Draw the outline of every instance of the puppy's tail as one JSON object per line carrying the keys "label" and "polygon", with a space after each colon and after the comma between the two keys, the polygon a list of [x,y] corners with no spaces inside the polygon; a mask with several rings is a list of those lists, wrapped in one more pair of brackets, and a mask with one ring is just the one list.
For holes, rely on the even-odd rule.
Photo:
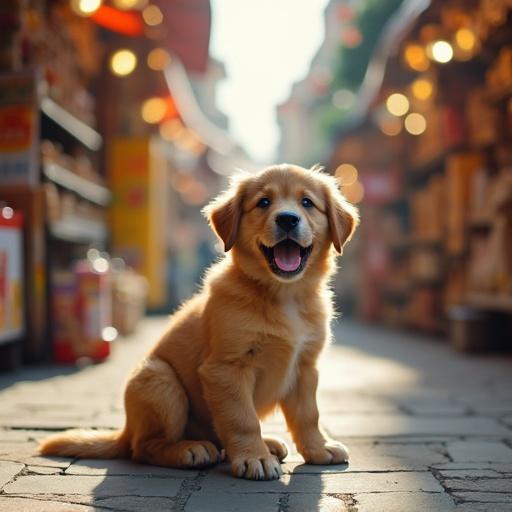
{"label": "puppy's tail", "polygon": [[39,446],[39,452],[43,455],[63,456],[85,458],[102,458],[106,459],[127,457],[130,452],[129,441],[125,432],[121,430],[115,431],[108,430],[76,429],[60,433],[55,434],[43,440]]}

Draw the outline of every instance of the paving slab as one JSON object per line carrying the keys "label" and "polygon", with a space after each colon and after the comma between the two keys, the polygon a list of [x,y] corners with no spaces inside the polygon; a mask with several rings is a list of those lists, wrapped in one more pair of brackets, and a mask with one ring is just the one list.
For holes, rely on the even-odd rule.
{"label": "paving slab", "polygon": [[439,474],[446,479],[465,479],[488,478],[502,478],[503,474],[493,469],[460,469],[458,470],[439,470]]}
{"label": "paving slab", "polygon": [[124,497],[101,498],[92,500],[92,504],[96,510],[100,507],[106,510],[110,510],[126,512],[168,512],[175,509],[175,500],[171,498],[153,497],[122,496]]}
{"label": "paving slab", "polygon": [[95,507],[86,506],[69,503],[63,503],[58,501],[40,500],[30,498],[10,497],[0,496],[0,510],[3,512],[92,512],[99,509]]}
{"label": "paving slab", "polygon": [[51,476],[24,476],[9,484],[4,487],[4,494],[27,494],[31,495],[60,494],[74,494],[98,497],[130,496],[155,497],[174,497],[177,493],[183,480],[171,478],[154,478],[134,476],[129,477],[109,476],[73,476],[53,475]]}
{"label": "paving slab", "polygon": [[400,407],[390,399],[362,395],[351,393],[340,394],[340,390],[326,390],[320,391],[318,399],[319,408],[321,413],[326,413],[349,414],[360,413],[373,414],[386,412],[389,413],[400,413]]}
{"label": "paving slab", "polygon": [[364,493],[356,494],[354,498],[356,502],[355,509],[358,512],[418,512],[422,511],[435,512],[448,512],[456,510],[454,501],[448,494],[442,493],[398,492],[391,493]]}
{"label": "paving slab", "polygon": [[495,502],[491,504],[487,503],[482,503],[470,502],[468,503],[461,503],[456,506],[455,512],[510,512],[511,510],[510,504],[504,503],[497,503]]}
{"label": "paving slab", "polygon": [[446,418],[414,417],[403,414],[383,414],[370,416],[366,415],[336,415],[328,414],[321,417],[321,422],[333,436],[353,437],[368,436],[375,437],[394,436],[437,435],[441,436],[448,435],[482,435],[499,437],[507,435],[509,431],[506,427],[500,425],[496,419],[479,417],[462,417]]}
{"label": "paving slab", "polygon": [[499,473],[512,473],[512,463],[499,463],[477,462],[447,462],[449,463],[434,464],[433,468],[437,470],[454,470],[477,469],[488,469],[493,470]]}
{"label": "paving slab", "polygon": [[26,468],[28,473],[36,474],[40,475],[44,475],[59,474],[63,473],[64,469],[64,468],[55,467],[39,466],[33,465],[35,466],[27,466]]}
{"label": "paving slab", "polygon": [[[349,512],[350,509],[341,496],[311,495],[290,494],[286,502],[287,508],[290,512],[311,512],[315,511],[326,512]],[[345,498],[347,503],[351,503],[352,499],[348,496]]]}
{"label": "paving slab", "polygon": [[19,473],[24,469],[24,465],[22,464],[0,460],[0,489],[9,482]]}
{"label": "paving slab", "polygon": [[24,443],[12,442],[0,442],[0,460],[8,460],[23,463],[29,465],[56,467],[66,468],[70,465],[73,459],[66,457],[49,457],[37,455],[37,442],[29,441]]}
{"label": "paving slab", "polygon": [[512,399],[508,398],[504,398],[494,397],[493,400],[466,399],[462,399],[470,408],[475,414],[486,416],[504,416],[512,414]]}
{"label": "paving slab", "polygon": [[74,416],[66,417],[67,416],[61,417],[57,415],[53,417],[49,417],[42,415],[28,413],[25,415],[21,415],[14,417],[0,418],[0,426],[14,428],[29,429],[34,428],[51,429],[66,429],[80,427],[86,427],[90,425],[92,418]]}
{"label": "paving slab", "polygon": [[508,493],[512,492],[512,478],[480,478],[476,479],[446,479],[442,482],[444,487],[453,491],[491,492],[498,493]]}
{"label": "paving slab", "polygon": [[280,480],[268,481],[252,481],[233,478],[224,464],[222,468],[208,473],[201,485],[202,491],[214,493],[230,493],[234,492],[253,493],[284,493],[327,494],[345,494],[368,491],[370,489],[374,492],[408,491],[443,492],[443,489],[430,472],[400,472],[378,473],[328,473],[283,475]]}
{"label": "paving slab", "polygon": [[54,432],[52,431],[36,430],[14,429],[4,428],[0,428],[0,442],[11,442],[25,443],[28,441],[34,441],[45,437]]}
{"label": "paving slab", "polygon": [[486,503],[488,508],[486,509],[490,512],[494,512],[494,503],[503,503],[512,504],[512,493],[505,493],[483,492],[467,492],[455,491],[451,494],[456,498],[466,502],[475,502]]}
{"label": "paving slab", "polygon": [[[187,512],[278,512],[280,500],[282,499],[282,495],[278,493],[260,494],[256,496],[254,494],[240,493],[235,492],[227,494],[221,494],[217,493],[213,496],[211,492],[205,491],[199,491],[191,496],[186,505],[185,510]],[[310,508],[307,512],[311,512],[318,509]],[[296,512],[295,508],[289,508],[290,511]],[[344,509],[337,509],[341,512]]]}
{"label": "paving slab", "polygon": [[140,464],[127,460],[116,459],[112,460],[90,459],[81,459],[73,463],[65,470],[65,475],[83,475],[96,476],[100,475],[117,476],[139,476],[143,475],[149,477],[153,476],[160,477],[187,478],[192,478],[198,476],[198,471],[190,470],[185,470]]}
{"label": "paving slab", "polygon": [[455,462],[499,462],[512,463],[512,449],[501,442],[487,441],[459,441],[447,443],[446,448],[451,458]]}
{"label": "paving slab", "polygon": [[348,465],[317,466],[313,465],[306,465],[301,457],[287,457],[283,469],[288,473],[313,473],[360,472],[415,470],[426,470],[434,464],[446,462],[450,460],[432,445],[383,444],[379,445],[369,444],[352,444],[348,443],[350,452],[350,460]]}
{"label": "paving slab", "polygon": [[402,409],[412,415],[417,416],[442,417],[452,417],[467,416],[470,411],[469,407],[463,404],[454,403],[418,403],[410,402],[402,406]]}

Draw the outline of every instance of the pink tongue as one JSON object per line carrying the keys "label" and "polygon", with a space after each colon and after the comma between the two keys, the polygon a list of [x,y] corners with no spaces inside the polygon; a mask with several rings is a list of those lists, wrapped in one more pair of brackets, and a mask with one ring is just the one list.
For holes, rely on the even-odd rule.
{"label": "pink tongue", "polygon": [[300,249],[298,245],[294,243],[289,243],[283,242],[274,247],[274,259],[276,263],[280,270],[288,272],[295,271],[299,267],[301,262]]}

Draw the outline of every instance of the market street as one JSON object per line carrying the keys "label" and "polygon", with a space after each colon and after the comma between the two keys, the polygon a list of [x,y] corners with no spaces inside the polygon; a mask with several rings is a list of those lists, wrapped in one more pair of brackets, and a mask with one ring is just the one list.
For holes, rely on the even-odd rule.
{"label": "market street", "polygon": [[[72,427],[120,427],[123,421],[121,402],[123,383],[129,371],[166,325],[164,318],[145,319],[135,336],[117,341],[113,357],[103,364],[73,371],[64,367],[25,367],[17,374],[0,376],[0,510],[5,511],[64,511],[109,510],[122,511],[159,510],[214,511],[380,511],[509,511],[512,506],[512,377],[510,356],[460,356],[442,342],[342,321],[336,332],[337,341],[322,360],[320,400],[323,427],[334,437],[346,443],[352,452],[349,466],[320,467],[303,465],[293,448],[284,465],[285,474],[279,481],[261,482],[238,480],[230,476],[227,463],[205,471],[187,471],[137,465],[127,461],[79,460],[39,457],[36,453],[37,441],[51,431]],[[278,415],[265,423],[264,431],[286,437],[286,428]]]}

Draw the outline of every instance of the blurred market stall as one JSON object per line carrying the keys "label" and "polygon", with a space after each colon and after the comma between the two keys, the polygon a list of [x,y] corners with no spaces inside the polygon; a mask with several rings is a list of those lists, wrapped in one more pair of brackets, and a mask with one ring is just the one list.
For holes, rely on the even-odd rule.
{"label": "blurred market stall", "polygon": [[[224,75],[223,65],[209,57],[211,14],[208,0],[149,1],[145,0],[6,0],[0,6],[0,196],[2,216],[0,226],[0,357],[2,367],[15,367],[21,355],[25,361],[54,359],[67,363],[85,359],[100,360],[107,356],[118,331],[125,333],[134,329],[146,303],[152,311],[168,310],[187,296],[203,267],[216,255],[198,208],[225,184],[225,175],[237,166],[251,167],[242,149],[232,142],[226,132],[227,119],[215,106],[215,85]],[[24,234],[22,247],[4,248],[21,228]]]}
{"label": "blurred market stall", "polygon": [[[363,7],[356,3],[331,1],[328,7],[334,43],[320,51],[309,75],[295,87],[290,98],[278,111],[283,131],[280,156],[308,163],[321,160],[337,175],[348,199],[359,204],[363,218],[356,247],[346,264],[356,271],[343,274],[350,282],[342,287],[354,297],[359,318],[431,333],[448,333],[455,346],[465,350],[491,349],[509,342],[512,338],[512,5],[511,1],[407,0],[403,2],[365,2]],[[287,130],[293,124],[296,128],[292,137]],[[353,62],[356,56],[361,58],[360,68]],[[305,137],[315,142],[304,145]]]}

